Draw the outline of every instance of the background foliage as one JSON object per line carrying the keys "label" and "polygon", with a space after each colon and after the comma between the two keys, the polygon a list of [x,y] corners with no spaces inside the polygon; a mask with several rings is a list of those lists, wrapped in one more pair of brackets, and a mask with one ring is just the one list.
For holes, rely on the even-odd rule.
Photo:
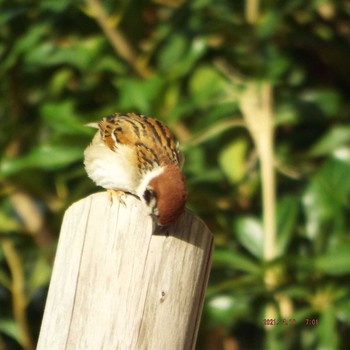
{"label": "background foliage", "polygon": [[[182,144],[186,158],[185,170],[189,191],[189,208],[202,217],[215,235],[216,248],[198,345],[199,349],[287,349],[350,349],[350,225],[349,221],[350,127],[350,2],[337,0],[235,1],[186,0],[60,1],[0,0],[0,154],[0,349],[33,349],[38,335],[60,225],[64,211],[70,204],[97,190],[85,174],[82,164],[83,151],[93,134],[84,124],[115,112],[133,111],[158,117],[168,124]],[[279,325],[265,326],[264,319],[276,319]]]}

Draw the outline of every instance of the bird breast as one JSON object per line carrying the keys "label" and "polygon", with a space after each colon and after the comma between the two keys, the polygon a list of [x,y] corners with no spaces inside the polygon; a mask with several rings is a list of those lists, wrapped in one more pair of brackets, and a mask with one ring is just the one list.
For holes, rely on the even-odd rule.
{"label": "bird breast", "polygon": [[135,194],[135,191],[140,181],[140,177],[134,151],[130,146],[119,144],[113,152],[103,141],[100,136],[99,131],[95,136],[92,142],[86,149],[84,153],[84,163],[87,174],[97,185],[107,189],[116,189]]}

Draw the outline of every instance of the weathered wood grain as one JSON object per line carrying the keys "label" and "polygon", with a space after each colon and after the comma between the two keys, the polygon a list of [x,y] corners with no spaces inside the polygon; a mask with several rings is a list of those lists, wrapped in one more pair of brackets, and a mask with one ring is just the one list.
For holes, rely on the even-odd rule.
{"label": "weathered wood grain", "polygon": [[203,222],[188,211],[173,225],[160,233],[152,234],[152,222],[145,212],[143,204],[131,195],[125,198],[125,206],[116,201],[110,203],[107,193],[103,192],[92,195],[74,204],[67,210],[63,222],[37,350],[122,349],[178,350],[194,348],[202,309],[204,295],[210,268],[210,259],[213,243],[213,236]]}

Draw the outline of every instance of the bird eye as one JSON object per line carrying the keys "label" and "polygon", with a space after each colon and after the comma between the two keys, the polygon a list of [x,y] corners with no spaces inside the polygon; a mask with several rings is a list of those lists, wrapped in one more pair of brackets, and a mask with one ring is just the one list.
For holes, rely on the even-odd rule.
{"label": "bird eye", "polygon": [[150,189],[146,189],[143,194],[143,197],[146,203],[149,204],[150,204],[151,200],[156,198],[154,197],[156,197],[154,191]]}

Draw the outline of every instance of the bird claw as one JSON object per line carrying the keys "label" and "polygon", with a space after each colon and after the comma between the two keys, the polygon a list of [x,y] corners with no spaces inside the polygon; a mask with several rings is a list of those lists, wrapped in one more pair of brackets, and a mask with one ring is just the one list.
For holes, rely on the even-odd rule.
{"label": "bird claw", "polygon": [[118,201],[120,203],[126,207],[126,204],[122,197],[127,195],[126,194],[124,191],[120,190],[109,190],[111,189],[107,190],[107,191],[109,198],[110,203],[112,206],[114,198],[116,198]]}

